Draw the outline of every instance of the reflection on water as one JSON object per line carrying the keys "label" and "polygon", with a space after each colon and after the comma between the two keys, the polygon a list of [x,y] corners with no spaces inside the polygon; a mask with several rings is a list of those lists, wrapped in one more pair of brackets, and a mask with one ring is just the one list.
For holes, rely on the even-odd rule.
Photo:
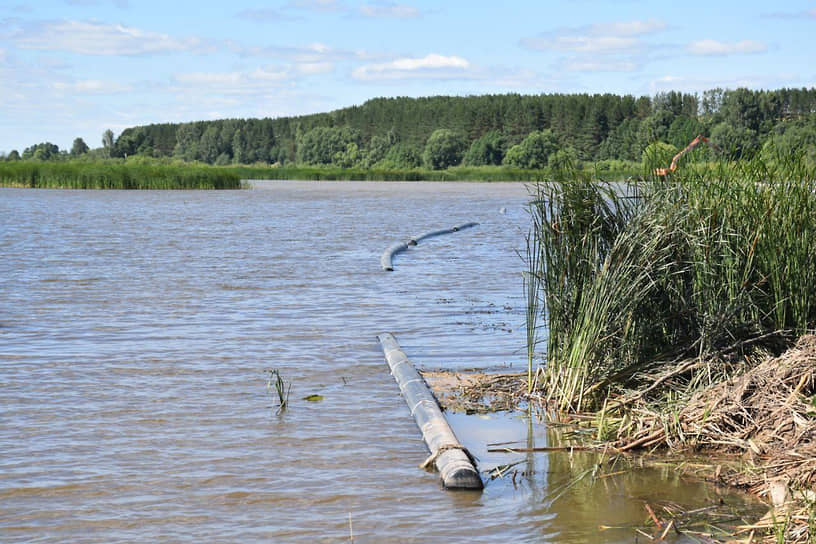
{"label": "reflection on water", "polygon": [[[615,496],[573,490],[551,505],[549,492],[577,469],[557,455],[530,454],[525,478],[493,480],[480,495],[442,492],[435,476],[417,469],[427,452],[378,348],[375,334],[393,331],[410,357],[423,368],[512,367],[523,365],[524,319],[519,256],[526,230],[526,189],[520,184],[336,183],[271,182],[249,191],[199,192],[64,191],[0,189],[0,456],[0,533],[4,542],[83,541],[331,542],[348,539],[350,516],[356,542],[421,542],[459,538],[466,527],[469,541],[608,541],[631,541],[630,534],[597,533],[608,512],[642,514],[630,476],[607,480]],[[501,454],[479,453],[488,442],[527,439],[527,424],[515,420],[477,426],[454,419],[454,427],[485,467],[508,462]],[[397,256],[393,274],[380,271],[379,254],[390,244],[420,232],[476,220],[480,227],[430,241]],[[292,383],[289,409],[278,417],[265,383],[271,367]],[[641,476],[667,489],[677,487],[670,473]],[[313,393],[323,396],[321,403],[302,400]],[[535,429],[532,440],[548,440]]]}
{"label": "reflection on water", "polygon": [[[705,508],[708,522],[724,529],[748,524],[765,513],[767,507],[745,494],[708,484],[681,469],[679,464],[648,462],[634,455],[614,456],[589,452],[567,451],[505,453],[488,452],[487,444],[500,444],[508,448],[531,448],[564,445],[561,431],[546,427],[535,414],[503,414],[469,415],[447,414],[460,439],[480,461],[479,465],[487,483],[484,493],[478,497],[463,499],[478,501],[485,505],[504,501],[519,508],[519,520],[532,521],[528,535],[537,532],[543,541],[584,543],[605,542],[632,542],[637,535],[636,529],[655,532],[645,505],[650,507],[664,524],[675,516],[680,525],[692,533],[702,529],[710,534],[712,526],[699,524],[700,519],[682,514]],[[672,532],[667,538],[670,542],[700,542],[691,534],[683,536]]]}

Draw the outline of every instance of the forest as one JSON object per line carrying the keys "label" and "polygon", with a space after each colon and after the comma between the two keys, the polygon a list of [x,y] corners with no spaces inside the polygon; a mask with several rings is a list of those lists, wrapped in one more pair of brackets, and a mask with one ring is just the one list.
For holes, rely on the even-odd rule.
{"label": "forest", "polygon": [[108,130],[103,137],[103,148],[92,150],[78,137],[69,153],[47,142],[30,146],[21,153],[13,150],[5,160],[24,159],[54,160],[67,157],[126,158],[135,156],[193,161],[216,165],[330,166],[336,169],[374,169],[389,171],[421,168],[428,170],[499,165],[518,170],[536,170],[568,162],[580,164],[621,161],[640,162],[648,145],[660,141],[663,155],[680,150],[699,134],[709,137],[727,159],[750,159],[772,139],[778,147],[802,150],[811,161],[816,159],[816,88],[766,90],[714,89],[698,94],[667,92],[652,97],[608,94],[571,94],[455,96],[376,98],[359,105],[328,112],[294,117],[202,121],[174,124],[166,123],[126,128],[116,139]]}

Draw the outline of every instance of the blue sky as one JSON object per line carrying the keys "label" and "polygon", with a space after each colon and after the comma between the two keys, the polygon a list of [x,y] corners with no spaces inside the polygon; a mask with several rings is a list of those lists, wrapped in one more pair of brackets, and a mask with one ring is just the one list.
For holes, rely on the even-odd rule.
{"label": "blue sky", "polygon": [[58,0],[18,3],[13,0],[0,0],[0,153],[48,140],[67,149],[77,135],[96,148],[108,127],[117,135],[126,127],[142,124],[238,117],[274,117],[334,110],[381,96],[465,95],[495,93],[604,93],[651,95],[666,90],[697,92],[716,87],[780,88],[816,86],[816,3],[739,1],[672,2],[572,0],[568,1],[368,1],[316,0],[251,1]]}

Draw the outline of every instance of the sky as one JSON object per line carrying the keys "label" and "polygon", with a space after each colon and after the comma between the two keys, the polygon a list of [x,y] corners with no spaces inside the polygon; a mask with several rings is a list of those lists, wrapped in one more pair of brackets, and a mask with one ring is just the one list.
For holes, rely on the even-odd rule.
{"label": "sky", "polygon": [[47,141],[69,150],[75,137],[82,137],[90,147],[99,147],[106,128],[118,136],[125,128],[143,124],[231,118],[276,117],[329,111],[359,104],[375,97],[490,94],[608,93],[652,96],[661,91],[701,92],[715,87],[767,89],[816,86],[816,2],[732,0],[658,2],[641,0],[499,1],[328,0],[232,1],[144,0],[40,0],[26,3],[0,0],[0,154]]}

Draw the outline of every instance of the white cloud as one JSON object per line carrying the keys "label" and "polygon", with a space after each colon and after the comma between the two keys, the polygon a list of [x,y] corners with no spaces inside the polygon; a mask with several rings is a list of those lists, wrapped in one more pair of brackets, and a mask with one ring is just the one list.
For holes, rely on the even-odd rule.
{"label": "white cloud", "polygon": [[553,65],[555,70],[576,73],[621,72],[625,73],[637,71],[654,58],[660,46],[648,41],[646,36],[668,29],[667,23],[657,19],[645,19],[602,23],[569,28],[562,28],[531,38],[526,38],[521,41],[522,46],[533,50],[562,52],[569,55],[556,60]]}
{"label": "white cloud", "polygon": [[547,39],[546,44],[542,43],[538,44],[535,48],[539,49],[550,48],[565,51],[569,51],[581,53],[610,52],[631,50],[637,48],[640,43],[638,39],[630,37],[614,36],[559,36],[552,39]]}
{"label": "white cloud", "polygon": [[445,56],[437,54],[429,54],[421,58],[399,58],[389,62],[365,65],[354,70],[352,74],[355,79],[362,80],[401,79],[415,78],[424,79],[451,79],[467,77],[470,64],[466,59],[456,56]]}
{"label": "white cloud", "polygon": [[767,45],[758,41],[745,40],[737,42],[721,42],[716,40],[707,39],[693,42],[687,44],[687,51],[693,55],[706,56],[721,56],[737,54],[748,54],[761,53],[767,51]]}
{"label": "white cloud", "polygon": [[199,72],[181,73],[174,76],[176,82],[188,85],[217,88],[225,92],[240,91],[242,86],[248,88],[258,85],[284,81],[289,77],[286,71],[260,67],[250,72]]}
{"label": "white cloud", "polygon": [[264,57],[272,59],[278,62],[283,61],[298,63],[320,63],[340,61],[358,58],[358,54],[347,51],[334,49],[325,44],[319,42],[315,42],[304,46],[273,46],[260,48],[254,47],[243,47],[237,44],[231,44],[232,49],[238,54],[249,57]]}
{"label": "white cloud", "polygon": [[657,32],[667,28],[666,22],[654,19],[647,20],[636,20],[621,22],[602,23],[589,26],[588,28],[590,33],[596,35],[629,36],[637,36]]}
{"label": "white cloud", "polygon": [[663,30],[668,27],[663,21],[653,19],[603,23],[572,28],[563,28],[531,38],[522,39],[521,44],[525,47],[537,50],[554,50],[569,51],[577,53],[585,53],[629,51],[643,47],[642,36]]}
{"label": "white cloud", "polygon": [[202,52],[210,49],[198,38],[178,39],[166,34],[152,32],[116,24],[107,24],[89,21],[64,20],[38,24],[19,30],[12,38],[20,48],[39,50],[58,50],[87,55],[116,56],[133,56],[149,54],[192,51]]}
{"label": "white cloud", "polygon": [[129,85],[111,81],[93,80],[83,80],[74,82],[56,82],[52,85],[54,89],[61,92],[69,92],[79,94],[113,94],[130,91],[133,88]]}
{"label": "white cloud", "polygon": [[382,1],[377,2],[371,2],[360,6],[360,13],[366,17],[377,18],[394,18],[403,19],[416,18],[420,16],[420,11],[415,7],[404,4],[398,4],[394,2]]}
{"label": "white cloud", "polygon": [[302,63],[296,64],[296,70],[300,73],[306,75],[314,75],[328,73],[334,70],[335,66],[332,62],[306,62]]}

